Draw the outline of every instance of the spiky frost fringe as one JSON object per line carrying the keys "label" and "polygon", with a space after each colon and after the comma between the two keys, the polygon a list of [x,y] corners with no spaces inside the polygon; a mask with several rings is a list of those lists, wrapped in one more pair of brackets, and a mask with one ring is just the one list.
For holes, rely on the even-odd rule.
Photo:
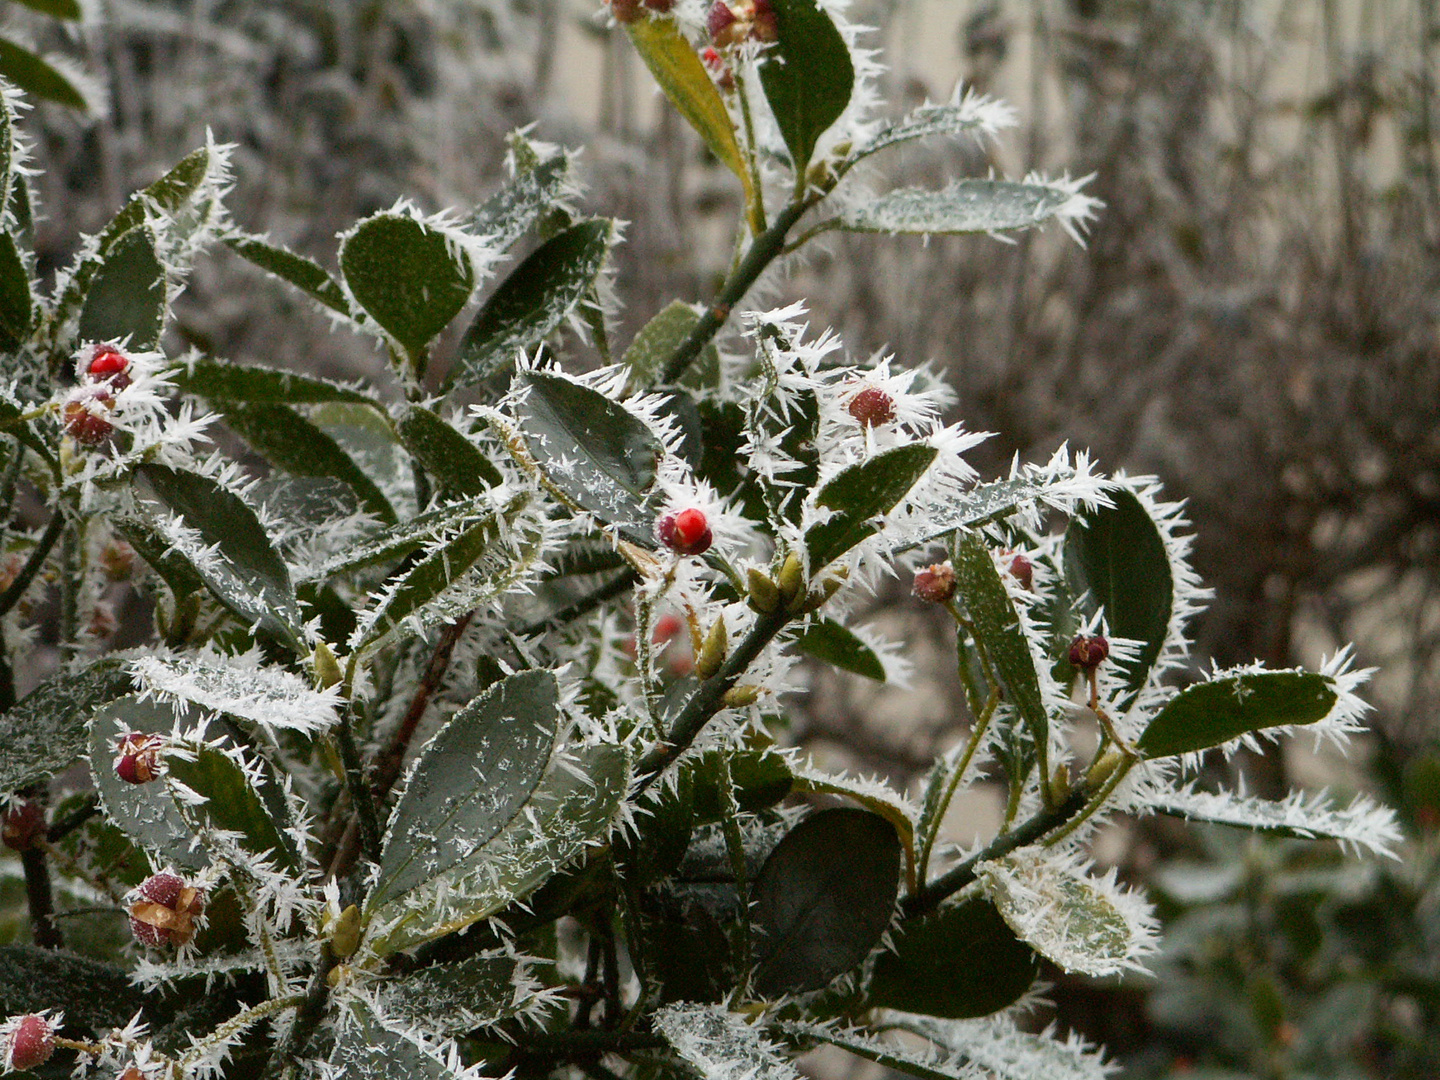
{"label": "spiky frost fringe", "polygon": [[1015,1019],[1021,1010],[1014,1006],[995,1016],[970,1020],[946,1020],[882,1009],[879,1018],[882,1023],[925,1038],[940,1052],[973,1064],[988,1074],[1010,1080],[1102,1080],[1118,1071],[1119,1065],[1105,1062],[1103,1052],[1072,1032],[1061,1039],[1052,1023],[1037,1033],[1020,1030]]}

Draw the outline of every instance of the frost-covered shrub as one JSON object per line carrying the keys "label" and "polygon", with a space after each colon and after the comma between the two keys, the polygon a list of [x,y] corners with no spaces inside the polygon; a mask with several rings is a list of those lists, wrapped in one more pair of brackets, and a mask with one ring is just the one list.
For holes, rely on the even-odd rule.
{"label": "frost-covered shrub", "polygon": [[[1069,450],[982,481],[963,458],[983,437],[940,419],[951,397],[933,374],[880,357],[854,360],[800,308],[745,310],[758,279],[822,232],[1001,233],[1053,222],[1076,235],[1097,207],[1073,180],[957,180],[939,190],[883,189],[883,150],[922,137],[991,137],[1010,120],[1006,108],[969,94],[887,125],[870,119],[875,63],[837,2],[767,0],[731,5],[632,0],[611,9],[668,96],[746,193],[732,272],[708,305],[670,304],[611,363],[608,252],[622,240],[619,222],[584,215],[570,153],[515,135],[511,182],[469,213],[429,214],[404,201],[340,235],[337,274],[237,228],[226,216],[227,148],[207,144],[133,199],[44,291],[30,255],[33,211],[14,94],[6,95],[0,197],[0,343],[9,357],[0,414],[7,523],[0,790],[12,792],[3,837],[20,853],[36,949],[5,950],[6,1062],[64,1053],[105,1076],[439,1076],[582,1071],[793,1077],[792,1057],[822,1042],[924,1078],[1103,1076],[1098,1050],[1025,1025],[1039,958],[1093,976],[1141,968],[1156,945],[1148,902],[1093,869],[1087,843],[1108,815],[1165,813],[1388,851],[1398,837],[1388,811],[1311,796],[1272,803],[1196,786],[1201,755],[1302,729],[1344,745],[1365,711],[1344,654],[1316,673],[1242,668],[1176,688],[1198,602],[1179,510],[1147,478],[1104,478]],[[917,595],[953,613],[969,733],[936,763],[916,803],[881,783],[819,770],[775,742],[807,658],[883,681],[900,650],[849,624],[854,602],[889,574],[914,572]],[[203,249],[219,244],[289,284],[391,358],[391,386],[349,385],[162,347],[172,300]],[[1003,829],[964,852],[945,845],[940,826],[955,793],[985,777],[1008,787]],[[155,641],[113,650],[111,605],[123,585],[154,602]],[[16,700],[33,679],[52,580],[63,668]],[[270,467],[224,456],[209,439],[222,423]],[[48,515],[28,532],[19,511],[31,495]],[[581,374],[576,341],[594,349],[604,365]]]}

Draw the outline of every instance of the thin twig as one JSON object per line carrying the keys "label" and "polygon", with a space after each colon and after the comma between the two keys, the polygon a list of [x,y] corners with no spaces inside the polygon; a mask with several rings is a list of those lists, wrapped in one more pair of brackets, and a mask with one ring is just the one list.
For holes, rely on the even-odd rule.
{"label": "thin twig", "polygon": [[63,532],[64,516],[57,506],[35,547],[24,565],[11,583],[0,596],[0,618],[13,609],[40,571],[54,546]]}

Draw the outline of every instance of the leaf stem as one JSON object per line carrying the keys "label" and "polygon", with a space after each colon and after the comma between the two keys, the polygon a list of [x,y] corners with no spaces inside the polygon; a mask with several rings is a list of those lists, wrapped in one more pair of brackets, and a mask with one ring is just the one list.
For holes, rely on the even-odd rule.
{"label": "leaf stem", "polygon": [[65,522],[63,514],[57,505],[39,540],[26,562],[10,584],[0,596],[0,618],[9,613],[15,606],[38,574],[54,546],[62,534]]}
{"label": "leaf stem", "polygon": [[925,836],[921,837],[921,846],[916,873],[918,880],[923,881],[926,876],[933,847],[939,832],[941,822],[983,738],[1000,700],[998,688],[993,688],[978,718],[961,760],[950,779]]}
{"label": "leaf stem", "polygon": [[351,723],[352,709],[348,704],[342,711],[337,729],[337,738],[346,775],[346,786],[359,821],[363,846],[368,857],[374,862],[379,862],[381,837],[376,809],[369,787],[365,782],[363,766],[355,740]]}
{"label": "leaf stem", "polygon": [[49,868],[44,850],[38,847],[31,847],[21,853],[28,907],[34,943],[41,948],[54,949],[62,947],[63,939],[60,931],[54,920],[54,905]]}
{"label": "leaf stem", "polygon": [[782,606],[774,612],[761,615],[746,636],[729,655],[715,675],[703,682],[689,698],[664,739],[648,752],[637,765],[638,782],[632,793],[632,798],[650,786],[661,774],[693,741],[708,722],[723,706],[723,698],[755,659],[789,621],[790,617]]}
{"label": "leaf stem", "polygon": [[777,216],[769,228],[756,237],[716,297],[665,364],[662,381],[671,384],[678,379],[725,323],[734,305],[742,299],[769,264],[783,252],[787,233],[811,207],[824,197],[824,193],[815,193],[791,201]]}
{"label": "leaf stem", "polygon": [[900,902],[905,919],[919,917],[932,911],[943,901],[976,879],[975,869],[979,864],[999,857],[1039,839],[1055,828],[1065,825],[1085,807],[1087,801],[1085,789],[1078,789],[1057,806],[1043,809],[1018,827],[995,838],[983,849],[920,888]]}

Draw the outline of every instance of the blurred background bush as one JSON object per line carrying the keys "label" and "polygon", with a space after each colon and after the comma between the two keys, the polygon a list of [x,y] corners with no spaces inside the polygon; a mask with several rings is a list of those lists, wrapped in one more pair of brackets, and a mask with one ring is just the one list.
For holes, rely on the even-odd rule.
{"label": "blurred background bush", "polygon": [[[1382,668],[1371,690],[1381,731],[1364,768],[1343,772],[1333,760],[1275,753],[1214,766],[1244,771],[1252,790],[1276,796],[1291,782],[1374,788],[1400,807],[1414,837],[1402,865],[1342,864],[1336,853],[1147,821],[1116,828],[1105,849],[1127,877],[1150,887],[1169,923],[1157,977],[1110,984],[1053,977],[1057,1020],[1109,1045],[1132,1076],[1429,1077],[1440,1075],[1440,757],[1436,753],[1440,668],[1440,181],[1437,0],[854,0],[889,65],[885,98],[898,110],[948,95],[957,79],[1012,102],[1023,129],[1004,146],[906,149],[903,181],[1036,168],[1095,175],[1087,190],[1107,203],[1083,251],[1052,234],[1028,234],[1017,244],[943,237],[925,247],[860,236],[838,239],[776,287],[776,299],[807,298],[816,324],[836,326],[857,355],[881,349],[946,370],[967,426],[1003,432],[973,458],[984,473],[1069,442],[1090,448],[1104,469],[1157,474],[1190,505],[1198,568],[1217,598],[1199,629],[1199,656],[1289,666],[1355,640],[1361,663]],[[405,195],[428,209],[475,204],[500,181],[506,131],[535,121],[535,137],[580,147],[591,207],[631,221],[616,269],[621,341],[671,298],[703,299],[726,266],[739,193],[679,118],[659,106],[648,75],[591,0],[95,0],[79,28],[4,3],[5,32],[72,59],[104,90],[104,106],[83,114],[42,103],[27,120],[40,165],[42,270],[64,264],[76,230],[96,230],[128,194],[205,138],[237,143],[234,213],[239,222],[329,264],[337,230]],[[908,602],[901,584],[875,598],[874,618],[918,663],[911,691],[869,690],[827,675],[795,708],[794,738],[824,756],[905,783],[954,740],[960,709],[946,627]],[[201,264],[182,303],[176,341],[231,358],[356,377],[381,360],[221,254]],[[963,843],[989,808],[982,797],[953,812],[953,837]]]}

